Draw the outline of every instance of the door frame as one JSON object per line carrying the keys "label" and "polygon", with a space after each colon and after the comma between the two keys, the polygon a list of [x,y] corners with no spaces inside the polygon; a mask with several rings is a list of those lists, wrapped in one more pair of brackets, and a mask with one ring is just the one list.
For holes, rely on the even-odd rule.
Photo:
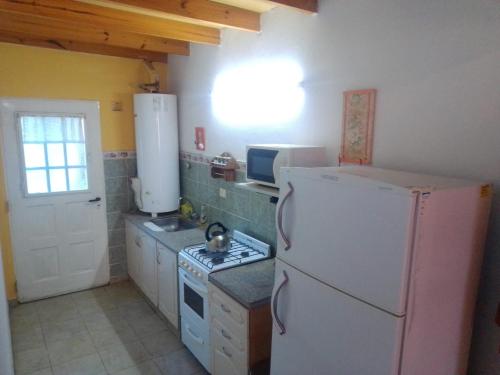
{"label": "door frame", "polygon": [[[15,239],[13,231],[13,225],[12,210],[9,206],[12,199],[12,192],[9,186],[8,179],[8,169],[6,161],[6,156],[4,127],[2,123],[4,116],[5,108],[12,107],[6,110],[16,114],[30,112],[40,114],[53,114],[58,111],[36,110],[30,111],[25,108],[21,109],[15,107],[27,107],[32,102],[61,104],[65,103],[70,104],[79,104],[89,107],[84,111],[77,111],[76,113],[85,115],[85,119],[92,118],[85,123],[94,123],[96,128],[94,135],[94,140],[98,145],[98,151],[99,155],[95,156],[95,160],[101,160],[97,173],[102,176],[101,181],[96,181],[96,183],[102,191],[102,201],[104,213],[105,235],[105,253],[104,262],[103,272],[101,279],[106,280],[103,282],[99,281],[94,285],[88,287],[108,284],[110,279],[109,254],[109,241],[107,227],[107,213],[106,209],[104,164],[102,158],[101,126],[100,117],[100,102],[95,100],[60,99],[52,98],[10,97],[0,97],[0,149],[2,161],[1,165],[3,176],[3,181],[5,192],[5,203],[9,225],[10,247],[13,259],[14,268],[16,299],[21,302],[25,301],[23,297],[19,295],[17,275],[20,274],[18,255],[15,250]],[[17,148],[19,148],[19,136],[17,119],[11,119],[15,125]],[[25,186],[19,186],[23,195],[26,197],[26,190]],[[17,165],[18,173],[23,174],[22,166]],[[19,162],[23,162],[22,154],[17,156],[20,158]],[[37,197],[47,196],[50,194],[42,194]],[[22,177],[19,181],[24,184]],[[52,193],[53,196],[59,193]],[[68,195],[73,192],[67,192]],[[87,287],[81,289],[84,291]],[[53,295],[60,295],[61,293]]]}

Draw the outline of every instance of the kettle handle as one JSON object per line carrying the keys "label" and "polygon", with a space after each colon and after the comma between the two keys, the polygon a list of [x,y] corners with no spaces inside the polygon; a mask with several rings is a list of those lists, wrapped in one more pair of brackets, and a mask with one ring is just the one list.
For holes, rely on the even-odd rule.
{"label": "kettle handle", "polygon": [[223,230],[223,234],[227,233],[227,229],[224,225],[219,222],[214,222],[208,226],[205,233],[205,237],[207,241],[210,241],[211,239],[211,235],[210,231],[214,226],[218,226]]}

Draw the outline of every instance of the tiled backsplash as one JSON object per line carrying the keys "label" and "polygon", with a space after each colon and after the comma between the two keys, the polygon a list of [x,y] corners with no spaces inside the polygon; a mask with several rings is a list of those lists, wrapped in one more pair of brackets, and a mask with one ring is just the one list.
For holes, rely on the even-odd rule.
{"label": "tiled backsplash", "polygon": [[107,206],[108,235],[109,251],[110,274],[112,282],[127,278],[125,227],[124,219],[122,214],[136,209],[133,194],[130,188],[129,178],[137,175],[137,166],[135,154],[114,153],[116,156],[104,154],[104,168]]}
{"label": "tiled backsplash", "polygon": [[[181,183],[181,195],[189,199],[199,214],[202,203],[207,206],[208,222],[219,221],[231,229],[236,229],[272,245],[275,250],[276,244],[275,215],[276,205],[271,203],[268,195],[249,191],[236,187],[234,183],[227,182],[222,179],[215,179],[210,176],[210,169],[205,160],[192,161],[185,158],[180,161]],[[245,173],[240,169],[237,173],[237,182],[245,181]],[[221,188],[226,190],[226,198],[220,197],[219,192]]]}

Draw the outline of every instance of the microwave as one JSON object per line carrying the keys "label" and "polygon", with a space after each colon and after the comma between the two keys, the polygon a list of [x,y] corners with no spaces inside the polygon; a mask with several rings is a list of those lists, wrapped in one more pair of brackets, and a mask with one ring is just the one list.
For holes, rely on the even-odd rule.
{"label": "microwave", "polygon": [[248,145],[246,149],[247,176],[246,177],[247,181],[272,187],[279,188],[280,168],[285,167],[323,167],[327,165],[326,151],[324,147],[283,144],[260,144],[258,145]]}

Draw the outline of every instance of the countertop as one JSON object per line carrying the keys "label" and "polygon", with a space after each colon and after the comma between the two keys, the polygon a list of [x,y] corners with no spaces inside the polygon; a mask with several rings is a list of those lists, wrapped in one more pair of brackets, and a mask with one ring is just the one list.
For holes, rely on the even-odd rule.
{"label": "countertop", "polygon": [[124,215],[126,220],[127,220],[154,238],[168,248],[178,253],[185,247],[191,245],[205,242],[204,231],[201,229],[197,228],[174,232],[160,231],[154,231],[143,225],[147,221],[151,220],[152,216],[138,213],[129,213]]}
{"label": "countertop", "polygon": [[274,273],[275,263],[274,259],[266,259],[268,260],[259,261],[245,265],[223,270],[209,274],[209,281],[242,305],[249,310],[261,306],[270,302],[274,281]]}

